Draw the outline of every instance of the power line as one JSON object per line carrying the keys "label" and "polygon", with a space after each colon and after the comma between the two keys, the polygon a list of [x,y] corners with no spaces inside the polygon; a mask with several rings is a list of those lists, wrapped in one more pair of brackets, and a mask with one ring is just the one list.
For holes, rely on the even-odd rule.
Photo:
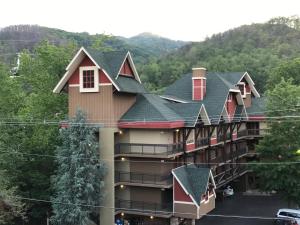
{"label": "power line", "polygon": [[[30,198],[15,196],[7,196],[12,198],[19,199],[27,201],[40,202],[47,203],[64,205],[75,206],[93,208],[102,208],[111,209],[115,210],[124,211],[128,210],[128,208],[114,207],[110,207],[102,205],[79,204],[58,201],[44,200],[45,199]],[[244,216],[236,215],[216,214],[200,214],[200,216],[215,217],[229,218],[244,219],[268,220],[273,220],[278,219],[277,217],[273,217],[253,216]],[[184,215],[196,215],[192,213],[182,212],[171,211],[173,212],[162,211],[156,210],[158,211],[150,210],[132,209],[132,211],[136,212],[140,212],[151,213],[154,215],[159,214],[163,214],[168,213]]]}

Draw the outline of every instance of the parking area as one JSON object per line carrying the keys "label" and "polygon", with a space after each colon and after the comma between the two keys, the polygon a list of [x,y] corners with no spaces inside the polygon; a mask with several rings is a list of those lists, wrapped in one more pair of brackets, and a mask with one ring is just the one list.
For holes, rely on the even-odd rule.
{"label": "parking area", "polygon": [[[274,221],[261,218],[262,219],[254,219],[240,218],[243,217],[275,217],[276,213],[279,208],[288,208],[287,203],[282,200],[279,196],[248,196],[238,193],[233,196],[222,201],[216,201],[216,207],[209,215],[211,216],[206,216],[196,222],[197,225],[270,225],[274,224]],[[231,216],[241,216],[239,217],[229,217]],[[223,214],[226,217],[222,217]]]}

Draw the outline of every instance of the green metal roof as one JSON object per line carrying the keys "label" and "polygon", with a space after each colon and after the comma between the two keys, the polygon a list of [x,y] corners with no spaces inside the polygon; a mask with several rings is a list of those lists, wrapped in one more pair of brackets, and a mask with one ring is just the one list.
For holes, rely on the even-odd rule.
{"label": "green metal roof", "polygon": [[193,127],[194,125],[197,121],[199,112],[201,108],[202,104],[196,103],[169,103],[165,105],[170,108],[179,115],[180,115],[183,120],[185,121],[185,126],[189,127]]}
{"label": "green metal roof", "polygon": [[164,96],[182,99],[187,102],[199,103],[199,105],[204,104],[207,112],[212,124],[219,123],[219,118],[223,110],[226,99],[230,89],[234,89],[238,90],[239,89],[235,86],[245,73],[246,72],[234,72],[224,73],[212,72],[208,72],[206,76],[206,95],[203,101],[192,101],[192,73],[184,75],[165,90]]}
{"label": "green metal roof", "polygon": [[163,121],[182,121],[183,119],[176,113],[170,108],[165,105],[169,102],[168,101],[163,99],[159,96],[154,94],[139,94],[137,97],[136,103],[124,114],[120,121],[123,122],[146,121],[144,122]]}
{"label": "green metal roof", "polygon": [[246,109],[248,116],[263,115],[265,114],[266,108],[266,97],[261,97],[259,98],[252,98],[252,102],[251,107],[250,107]]}
{"label": "green metal roof", "polygon": [[102,52],[97,50],[91,49],[87,49],[87,51],[100,67],[104,69],[117,86],[120,88],[120,92],[137,93],[145,93],[146,91],[143,85],[137,81],[137,80],[130,77],[120,76],[118,76],[119,71],[127,55],[128,51],[116,51]]}
{"label": "green metal roof", "polygon": [[194,165],[195,164],[191,164],[189,165],[183,166],[175,169],[174,168],[172,172],[179,181],[182,186],[183,184],[183,187],[194,200],[199,206],[201,201],[201,196],[206,193],[207,187],[209,182],[210,170],[211,169],[205,168],[199,168]]}

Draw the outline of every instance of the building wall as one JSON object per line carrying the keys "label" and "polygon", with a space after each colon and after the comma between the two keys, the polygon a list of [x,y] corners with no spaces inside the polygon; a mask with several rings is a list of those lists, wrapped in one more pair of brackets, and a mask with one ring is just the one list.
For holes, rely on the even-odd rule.
{"label": "building wall", "polygon": [[142,201],[152,203],[156,203],[161,204],[162,202],[162,190],[158,188],[139,187],[136,187],[132,186],[128,188],[130,188],[131,198],[132,201]]}
{"label": "building wall", "polygon": [[172,144],[173,142],[173,130],[161,130],[157,129],[153,130],[137,129],[124,129],[122,135],[126,135],[126,138],[121,138],[119,139],[120,143],[129,143],[127,142],[134,143],[140,143],[149,144],[153,143],[158,144]]}
{"label": "building wall", "polygon": [[82,93],[79,91],[79,87],[69,87],[69,116],[72,117],[74,116],[78,108],[83,110],[87,113],[87,117],[90,122],[96,122],[107,123],[113,120],[114,111],[113,104],[113,88],[110,84],[110,86],[101,86],[99,92],[93,93]]}
{"label": "building wall", "polygon": [[199,218],[200,218],[204,215],[205,215],[211,211],[215,208],[215,198],[216,197],[212,196],[208,198],[210,199],[208,200],[210,201],[206,202],[200,204],[199,213]]}
{"label": "building wall", "polygon": [[197,206],[193,205],[195,204],[190,204],[174,203],[174,216],[179,217],[185,218],[196,219],[197,217]]}
{"label": "building wall", "polygon": [[252,101],[252,96],[251,92],[246,94],[246,98],[242,99],[244,100],[244,102],[246,108],[251,107]]}

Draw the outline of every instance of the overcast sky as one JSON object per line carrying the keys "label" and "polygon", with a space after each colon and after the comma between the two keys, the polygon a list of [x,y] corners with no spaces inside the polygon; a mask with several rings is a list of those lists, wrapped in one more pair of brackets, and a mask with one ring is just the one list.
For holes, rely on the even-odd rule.
{"label": "overcast sky", "polygon": [[300,14],[300,0],[146,0],[55,0],[6,0],[1,2],[0,23],[0,27],[18,24],[36,24],[49,27],[58,28],[74,32],[105,33],[128,37],[133,36],[142,32],[149,32],[170,38],[179,40],[194,41],[199,41],[215,33],[218,33],[241,25],[268,21],[271,17],[298,15]]}

